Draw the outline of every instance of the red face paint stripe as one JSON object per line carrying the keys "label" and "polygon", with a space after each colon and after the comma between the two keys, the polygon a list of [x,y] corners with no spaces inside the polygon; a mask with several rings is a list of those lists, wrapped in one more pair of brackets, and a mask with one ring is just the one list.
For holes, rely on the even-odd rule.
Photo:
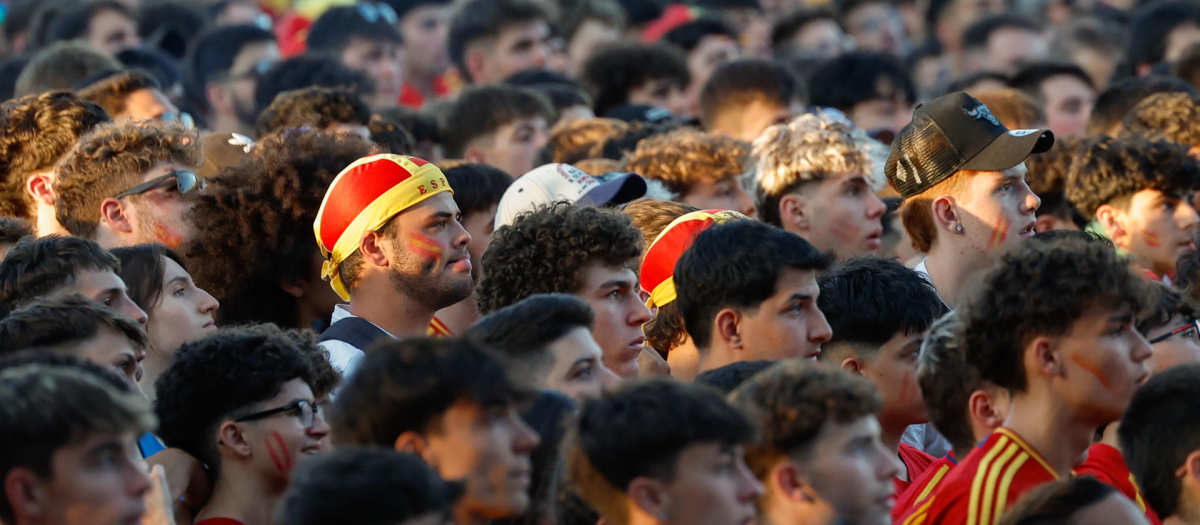
{"label": "red face paint stripe", "polygon": [[357,166],[351,171],[343,175],[332,189],[334,194],[330,195],[321,218],[321,240],[327,249],[332,250],[339,238],[361,211],[390,189],[412,177],[412,173],[393,161],[386,159],[382,159]]}
{"label": "red face paint stripe", "polygon": [[1146,244],[1151,247],[1157,247],[1161,246],[1160,238],[1156,233],[1149,231],[1143,229],[1143,239]]}
{"label": "red face paint stripe", "polygon": [[1114,390],[1109,380],[1098,367],[1081,359],[1076,354],[1071,356],[1072,361],[1093,375],[1101,384],[1104,388],[1110,391]]}
{"label": "red face paint stripe", "polygon": [[282,438],[278,432],[272,432],[272,435],[278,444],[283,457],[284,471],[289,473],[293,464],[291,455]]}
{"label": "red face paint stripe", "polygon": [[287,472],[284,467],[277,454],[272,444],[270,439],[265,439],[264,443],[267,449],[268,454],[274,463],[276,467],[282,474]]}
{"label": "red face paint stripe", "polygon": [[1006,238],[1011,222],[1006,218],[1002,218],[996,225],[989,241],[989,248],[995,248],[1000,246]]}

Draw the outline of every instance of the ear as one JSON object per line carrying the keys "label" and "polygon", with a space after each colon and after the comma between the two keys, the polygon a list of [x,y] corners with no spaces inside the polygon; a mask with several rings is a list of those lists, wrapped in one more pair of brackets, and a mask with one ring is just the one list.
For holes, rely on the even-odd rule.
{"label": "ear", "polygon": [[106,198],[101,202],[100,207],[101,222],[105,223],[113,230],[124,233],[133,233],[133,223],[132,219],[125,211],[121,202],[114,198]]}
{"label": "ear", "polygon": [[714,329],[717,335],[727,346],[738,349],[742,348],[743,341],[739,333],[739,328],[740,316],[736,311],[727,308],[718,312],[714,321]]}
{"label": "ear", "polygon": [[471,81],[478,82],[478,79],[483,78],[486,60],[485,52],[480,49],[480,45],[477,44],[469,47],[465,52],[464,61],[467,75]]}
{"label": "ear", "polygon": [[852,357],[848,357],[843,360],[841,364],[841,368],[848,373],[855,375],[863,375],[866,365],[865,360],[858,356],[854,356]]}
{"label": "ear", "polygon": [[1035,223],[1035,232],[1039,233],[1056,230],[1059,221],[1050,213],[1046,213],[1037,217]]}
{"label": "ear", "polygon": [[1200,450],[1196,450],[1187,455],[1182,469],[1186,472],[1186,476],[1191,479],[1193,484],[1200,484]]}
{"label": "ear", "polygon": [[783,460],[776,464],[769,473],[768,478],[777,495],[787,501],[811,503],[814,499],[810,494],[810,487],[802,478],[794,463],[789,460]]}
{"label": "ear", "polygon": [[304,288],[297,283],[283,280],[279,280],[279,287],[284,290],[288,294],[297,299],[298,299],[304,296]]}
{"label": "ear", "polygon": [[1120,210],[1115,207],[1105,203],[1096,209],[1095,218],[1118,247],[1127,246],[1128,232],[1124,225],[1125,214]]}
{"label": "ear", "polygon": [[635,506],[647,514],[661,519],[666,515],[668,503],[661,482],[647,477],[637,477],[630,482],[627,489],[627,493]]}
{"label": "ear", "polygon": [[367,231],[361,236],[359,249],[364,260],[376,266],[385,267],[389,266],[390,262],[387,255],[382,236],[379,232],[371,231]]}
{"label": "ear", "polygon": [[218,429],[218,436],[220,443],[235,453],[243,457],[248,457],[252,455],[252,448],[247,438],[238,425],[232,421],[225,420]]}
{"label": "ear", "polygon": [[464,160],[473,163],[486,163],[487,160],[486,155],[481,149],[473,147],[465,150],[464,153]]}
{"label": "ear", "polygon": [[229,92],[222,84],[215,82],[209,82],[205,88],[205,96],[209,104],[216,113],[227,113],[232,111],[232,100]]}
{"label": "ear", "polygon": [[17,467],[10,470],[4,477],[4,488],[5,495],[18,522],[33,521],[39,521],[34,519],[43,515],[51,508],[47,506],[47,495],[41,487],[41,478],[27,468]]}
{"label": "ear", "polygon": [[438,464],[437,460],[437,456],[426,441],[425,437],[413,431],[407,431],[398,436],[394,444],[394,448],[396,451],[408,453],[421,457],[427,464],[436,469]]}
{"label": "ear", "polygon": [[961,233],[958,229],[962,224],[962,219],[959,215],[957,209],[957,203],[955,197],[948,195],[944,195],[936,198],[931,202],[932,210],[932,215],[935,222],[940,229],[956,234]]}
{"label": "ear", "polygon": [[37,173],[30,176],[26,182],[26,192],[34,198],[34,200],[47,205],[53,206],[55,202],[55,198],[52,190],[51,173]]}
{"label": "ear", "polygon": [[807,231],[811,227],[810,222],[812,218],[807,211],[808,200],[805,196],[794,193],[789,193],[781,198],[778,205],[780,214],[781,222],[785,228],[790,225],[802,231]]}
{"label": "ear", "polygon": [[1032,341],[1029,346],[1031,354],[1031,358],[1034,362],[1034,369],[1048,377],[1062,377],[1065,373],[1065,367],[1063,366],[1062,357],[1057,352],[1057,338],[1043,336],[1039,336]]}
{"label": "ear", "polygon": [[968,408],[973,418],[989,428],[993,429],[1001,425],[1004,419],[997,409],[989,394],[983,390],[976,390],[969,395],[968,402]]}

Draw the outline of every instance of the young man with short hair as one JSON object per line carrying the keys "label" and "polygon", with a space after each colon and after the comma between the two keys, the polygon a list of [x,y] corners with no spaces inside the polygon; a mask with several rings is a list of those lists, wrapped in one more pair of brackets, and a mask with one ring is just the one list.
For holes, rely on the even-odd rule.
{"label": "young man with short hair", "polygon": [[1106,243],[1065,236],[1050,242],[1028,242],[1006,254],[983,275],[959,312],[963,323],[962,334],[968,362],[979,370],[982,379],[1011,392],[1011,402],[1005,422],[953,469],[923,504],[915,508],[901,523],[959,523],[977,516],[993,519],[1031,488],[1068,476],[1087,451],[1098,428],[1120,418],[1138,385],[1149,376],[1145,361],[1151,356],[1151,347],[1133,325],[1135,315],[1147,306],[1147,283],[1132,273],[1125,262]]}
{"label": "young man with short hair", "polygon": [[699,373],[734,362],[764,359],[817,358],[822,344],[830,339],[831,329],[817,303],[820,292],[816,280],[817,274],[827,268],[830,260],[801,237],[758,222],[742,220],[714,226],[700,233],[678,262],[673,278],[678,296],[676,300],[686,328],[699,353]]}
{"label": "young man with short hair", "polygon": [[1084,70],[1075,64],[1046,62],[1027,64],[1017,71],[1010,82],[1011,86],[1024,92],[1033,98],[1041,107],[1046,115],[1046,127],[1055,133],[1056,138],[1061,139],[1084,134],[1097,94],[1090,78]]}
{"label": "young man with short hair", "polygon": [[866,52],[882,53],[901,58],[907,56],[912,47],[905,29],[903,20],[895,2],[891,0],[847,0],[836,4],[838,20],[848,36],[854,40],[856,48]]}
{"label": "young man with short hair", "polygon": [[57,219],[73,235],[93,240],[107,248],[156,242],[176,249],[192,235],[186,217],[191,207],[190,199],[205,185],[192,170],[202,164],[201,149],[194,134],[180,126],[125,122],[100,127],[83,137],[78,145],[56,168],[57,176],[52,189],[56,197],[55,206]]}
{"label": "young man with short hair", "polygon": [[467,247],[472,238],[460,222],[461,212],[451,196],[453,191],[441,170],[421,159],[388,154],[360,158],[342,171],[330,184],[314,222],[315,238],[323,256],[322,276],[348,305],[335,307],[329,328],[320,335],[321,346],[329,351],[334,367],[349,376],[370,344],[383,340],[425,335],[436,312],[468,297],[473,289],[472,266]]}
{"label": "young man with short hair", "polygon": [[1092,220],[1087,229],[1111,238],[1115,246],[1132,257],[1132,264],[1149,279],[1159,280],[1169,284],[1175,273],[1175,265],[1180,255],[1195,248],[1193,233],[1200,224],[1200,217],[1190,201],[1191,193],[1200,187],[1200,163],[1187,153],[1187,147],[1171,143],[1097,137],[1084,144],[1071,166],[1065,195],[1084,217]]}
{"label": "young man with short hair", "polygon": [[583,65],[598,50],[606,46],[620,42],[625,28],[627,15],[620,4],[614,0],[574,0],[563,3],[562,35],[565,43],[564,49],[568,65],[565,73],[575,79],[581,75]]}
{"label": "young man with short hair", "polygon": [[528,493],[531,473],[530,454],[539,444],[539,436],[519,417],[518,406],[529,394],[511,382],[500,362],[476,342],[450,339],[411,338],[379,345],[366,355],[358,373],[351,376],[336,397],[332,423],[338,446],[377,446],[415,454],[431,466],[444,480],[463,483],[466,491],[453,510],[453,521],[459,525],[469,525],[523,514],[531,504]]}
{"label": "young man with short hair", "polygon": [[475,323],[464,335],[468,338],[494,349],[510,360],[512,374],[532,387],[545,388],[563,393],[580,402],[587,398],[599,397],[603,391],[615,385],[621,379],[603,363],[603,352],[593,336],[594,315],[590,306],[579,298],[566,294],[552,293],[532,295],[514,304],[492,312]]}
{"label": "young man with short hair", "polygon": [[1152,509],[1168,523],[1193,525],[1200,522],[1200,512],[1197,508],[1200,494],[1200,420],[1194,416],[1200,409],[1200,364],[1185,364],[1156,374],[1136,392],[1123,417],[1118,431],[1124,456],[1138,484],[1145,489],[1145,500]]}
{"label": "young man with short hair", "polygon": [[821,59],[831,59],[850,49],[856,43],[845,33],[831,11],[818,9],[799,9],[777,19],[772,27],[771,38],[773,53],[777,58],[790,57],[813,57]]}
{"label": "young man with short hair", "polygon": [[763,134],[764,130],[776,124],[786,124],[793,116],[803,112],[806,98],[806,90],[793,73],[775,62],[759,59],[746,59],[726,63],[717,68],[698,95],[698,106],[700,119],[708,131],[722,134],[747,142],[752,142]]}
{"label": "young man with short hair", "polygon": [[447,41],[450,57],[466,81],[481,85],[500,83],[512,75],[524,70],[545,68],[552,52],[550,45],[552,34],[550,23],[552,18],[541,4],[533,0],[472,0],[460,6],[451,23]]}
{"label": "young man with short hair", "polygon": [[726,136],[689,129],[681,129],[673,132],[651,136],[639,141],[626,164],[626,169],[652,181],[656,181],[672,194],[672,199],[703,209],[728,209],[753,217],[756,209],[753,198],[742,188],[742,177],[750,168],[750,144]]}
{"label": "young man with short hair", "polygon": [[38,298],[64,292],[76,292],[91,300],[114,309],[118,313],[142,325],[146,323],[146,314],[128,297],[126,285],[119,276],[120,260],[94,242],[75,237],[52,237],[42,239],[29,239],[18,242],[0,263],[0,310],[7,313],[25,305]]}
{"label": "young man with short hair", "polygon": [[1120,134],[1125,118],[1133,108],[1148,97],[1157,93],[1169,93],[1180,92],[1196,96],[1196,90],[1179,78],[1155,75],[1142,77],[1132,77],[1113,82],[1098,94],[1086,130],[1087,135],[1105,135],[1115,137]]}
{"label": "young man with short hair", "polygon": [[685,87],[686,109],[689,116],[697,113],[701,97],[701,92],[720,66],[738,59],[742,54],[737,30],[720,17],[705,14],[694,20],[680,24],[664,34],[660,41],[676,46],[686,53],[686,62],[690,76],[690,83]]}
{"label": "young man with short hair", "polygon": [[0,370],[0,423],[5,429],[0,440],[4,453],[0,462],[3,490],[0,494],[0,520],[15,525],[56,524],[87,524],[121,525],[140,522],[147,510],[143,497],[152,489],[137,448],[137,437],[154,427],[154,419],[143,396],[130,392],[121,392],[104,378],[89,371],[63,365],[25,364]]}
{"label": "young man with short hair", "polygon": [[1200,109],[1200,99],[1193,95],[1181,92],[1155,93],[1145,98],[1130,110],[1125,117],[1120,136],[1124,138],[1141,138],[1146,140],[1171,142],[1187,146],[1190,154],[1195,155],[1200,145]]}
{"label": "young man with short hair", "polygon": [[[603,352],[603,362],[609,369],[626,378],[638,375],[638,360],[645,339],[641,326],[653,317],[639,295],[638,277],[632,269],[643,250],[640,232],[631,225],[627,217],[613,210],[572,205],[559,202],[521,215],[510,225],[499,228],[482,259],[483,271],[476,290],[480,314],[486,315],[536,293],[567,293],[582,299],[590,305],[596,316],[594,334]],[[560,239],[573,239],[568,244]]]}
{"label": "young man with short hair", "polygon": [[1154,374],[1181,364],[1200,362],[1200,328],[1197,324],[1200,311],[1192,300],[1171,288],[1164,285],[1154,286],[1153,308],[1137,320],[1137,329],[1145,336],[1152,346],[1154,352],[1147,364]]}
{"label": "young man with short hair", "polygon": [[280,93],[258,117],[256,124],[257,136],[261,138],[292,128],[308,127],[334,134],[354,134],[366,139],[370,138],[371,133],[368,127],[371,117],[370,108],[364,100],[349,89],[314,86]]}
{"label": "young man with short hair", "polygon": [[822,346],[820,361],[871,380],[884,402],[876,416],[881,428],[881,438],[886,447],[899,456],[902,466],[895,479],[896,494],[901,494],[936,459],[924,451],[924,443],[901,442],[910,426],[926,424],[929,420],[916,377],[919,349],[930,326],[943,312],[944,306],[936,292],[923,277],[894,260],[872,257],[864,257],[843,263],[818,279],[820,294],[816,303],[832,327],[832,338]]}
{"label": "young man with short hair", "polygon": [[179,118],[179,110],[164,94],[158,81],[152,75],[140,70],[136,70],[114,74],[77,91],[78,95],[103,107],[114,120],[157,120],[170,121]]}
{"label": "young man with short hair", "polygon": [[914,269],[927,275],[947,307],[956,308],[966,287],[996,254],[1018,244],[1035,233],[1036,219],[1034,213],[1041,202],[1025,183],[1025,158],[1030,154],[1046,151],[1053,143],[1053,135],[1045,130],[1008,130],[984,105],[965,93],[958,92],[940,97],[924,104],[913,113],[913,121],[902,130],[893,143],[885,168],[887,178],[904,200],[898,213],[916,251],[926,253],[926,258]]}
{"label": "young man with short hair", "polygon": [[747,462],[766,487],[766,495],[759,500],[760,522],[765,525],[810,524],[887,525],[894,496],[894,477],[897,472],[897,459],[880,440],[880,426],[875,416],[882,404],[871,383],[861,378],[799,360],[788,360],[762,371],[737,388],[730,396],[732,402],[755,420],[762,429],[762,442],[747,448]]}
{"label": "young man with short hair", "polygon": [[280,93],[316,86],[334,88],[348,88],[361,97],[367,98],[372,95],[375,81],[365,74],[348,68],[336,59],[328,56],[300,55],[277,62],[260,75],[254,91],[254,118],[264,111]]}
{"label": "young man with short hair", "polygon": [[506,85],[476,87],[466,90],[451,104],[441,129],[447,156],[451,158],[461,158],[471,162],[489,164],[504,171],[514,178],[519,177],[536,166],[538,154],[548,141],[548,125],[554,119],[552,106],[542,95],[529,89]]}
{"label": "young man with short hair", "polygon": [[29,62],[20,72],[16,79],[13,96],[20,97],[39,95],[52,91],[70,91],[75,89],[79,83],[89,79],[101,71],[122,69],[122,65],[115,58],[78,41],[55,42],[33,54]]}
{"label": "young man with short hair", "polygon": [[193,103],[206,110],[206,119],[212,131],[236,133],[247,136],[253,136],[256,111],[254,95],[259,78],[272,64],[280,59],[280,49],[275,37],[270,31],[252,25],[239,25],[217,28],[198,37],[186,65],[191,81],[184,84],[185,91]]}
{"label": "young man with short hair", "polygon": [[6,159],[0,171],[3,175],[0,185],[0,215],[27,219],[35,226],[38,237],[66,232],[55,216],[54,206],[56,200],[52,188],[56,176],[54,165],[71,150],[82,136],[101,124],[111,122],[110,116],[98,105],[69,93],[56,91],[24,97],[6,103],[0,110],[0,157]]}
{"label": "young man with short hair", "polygon": [[755,501],[763,492],[763,487],[747,466],[742,454],[745,446],[750,443],[755,429],[747,417],[728,404],[715,390],[665,379],[658,379],[630,384],[605,398],[585,402],[568,435],[565,456],[566,469],[580,497],[611,525],[731,525],[756,523]]}
{"label": "young man with short hair", "polygon": [[965,30],[963,35],[964,57],[964,73],[983,71],[995,72],[1006,75],[1012,75],[1022,64],[1039,60],[1048,54],[1049,46],[1036,23],[1022,16],[1009,14],[987,16],[977,20]]}
{"label": "young man with short hair", "polygon": [[398,104],[404,81],[404,73],[401,66],[404,40],[396,27],[398,20],[395,12],[387,2],[374,3],[329,7],[308,29],[306,53],[329,56],[337,59],[348,68],[370,76],[374,79],[375,95],[369,98],[372,106],[383,107]]}
{"label": "young man with short hair", "polygon": [[168,446],[181,449],[207,466],[214,483],[211,497],[195,517],[196,525],[268,525],[276,503],[284,496],[292,468],[328,448],[323,442],[330,432],[323,410],[312,390],[315,375],[312,360],[278,329],[270,330],[259,328],[229,328],[200,340],[184,344],[177,352],[174,363],[157,379],[155,410],[160,422],[159,434]]}
{"label": "young man with short hair", "polygon": [[136,48],[141,45],[138,29],[137,13],[129,5],[116,0],[103,0],[81,4],[71,4],[55,17],[41,21],[46,24],[41,29],[46,33],[42,36],[46,42],[78,40],[83,41],[91,48],[114,56],[123,50]]}
{"label": "young man with short hair", "polygon": [[758,200],[763,221],[803,237],[821,251],[830,252],[842,259],[871,253],[880,248],[883,229],[881,220],[887,209],[874,192],[886,183],[876,167],[881,147],[859,130],[844,122],[823,114],[805,114],[784,126],[772,126],[754,145],[752,155],[757,163],[756,175]]}
{"label": "young man with short hair", "polygon": [[385,2],[392,7],[397,16],[396,26],[406,39],[401,59],[404,81],[399,104],[413,108],[420,108],[428,101],[452,94],[462,79],[456,72],[451,71],[452,64],[447,46],[447,37],[455,7],[451,0],[389,0]]}
{"label": "young man with short hair", "polygon": [[663,44],[626,43],[606,47],[593,54],[583,67],[581,81],[593,97],[595,115],[603,117],[612,116],[610,112],[627,104],[645,105],[662,108],[677,116],[685,116],[689,110],[685,91],[692,80],[685,56],[676,48]]}
{"label": "young man with short hair", "polygon": [[860,52],[851,52],[839,56],[826,62],[812,73],[808,83],[811,105],[834,108],[841,112],[859,128],[874,136],[885,132],[890,135],[896,134],[913,119],[912,109],[917,96],[913,82],[901,63],[893,56],[884,54]]}

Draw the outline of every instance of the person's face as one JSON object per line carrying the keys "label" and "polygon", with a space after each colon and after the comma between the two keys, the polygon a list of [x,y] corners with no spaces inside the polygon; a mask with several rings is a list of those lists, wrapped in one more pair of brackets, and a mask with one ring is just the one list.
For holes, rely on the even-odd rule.
{"label": "person's face", "polygon": [[535,20],[514,25],[504,29],[496,40],[483,69],[484,78],[476,79],[477,83],[483,84],[500,82],[516,73],[531,69],[544,69],[551,52],[551,33],[549,25],[544,20]]}
{"label": "person's face", "polygon": [[872,358],[866,359],[863,375],[873,383],[883,401],[883,406],[879,413],[878,418],[889,425],[908,425],[928,422],[925,403],[917,381],[917,358],[925,333],[905,333],[901,332],[896,334],[885,343]]}
{"label": "person's face", "polygon": [[485,153],[482,161],[505,171],[514,177],[519,177],[533,169],[539,152],[548,142],[548,125],[544,117],[536,116],[517,119],[498,128],[492,135],[490,147],[482,148]]}
{"label": "person's face", "polygon": [[566,47],[569,63],[568,73],[573,77],[579,77],[583,65],[594,53],[598,49],[607,45],[619,42],[621,38],[621,32],[616,28],[598,19],[586,19],[578,28]]}
{"label": "person's face", "polygon": [[1175,27],[1167,34],[1166,44],[1163,60],[1170,63],[1173,63],[1181,59],[1188,49],[1194,45],[1200,43],[1200,25],[1190,23],[1186,23]]}
{"label": "person's face", "polygon": [[165,268],[160,297],[156,303],[148,308],[148,319],[146,330],[156,351],[161,354],[173,355],[178,348],[186,342],[202,338],[216,330],[215,313],[219,305],[218,301],[209,294],[195,285],[190,275],[179,264],[167,257],[163,257]]}
{"label": "person's face", "polygon": [[[1160,337],[1167,336],[1162,340],[1152,344],[1153,354],[1149,360],[1148,365],[1152,372],[1159,372],[1180,364],[1200,362],[1200,334],[1197,330],[1194,320],[1186,318],[1181,315],[1174,315],[1168,323],[1148,330],[1145,336],[1149,341]],[[1184,327],[1183,331],[1174,334],[1170,333]]]}
{"label": "person's face", "polygon": [[1176,260],[1185,252],[1195,249],[1193,234],[1200,219],[1188,199],[1166,194],[1157,190],[1147,189],[1134,194],[1131,200],[1122,226],[1129,240],[1121,243],[1145,267],[1161,275],[1174,274]]}
{"label": "person's face", "polygon": [[1014,73],[1020,64],[1037,61],[1048,53],[1048,44],[1043,36],[1038,32],[1015,28],[1003,28],[995,31],[988,40],[986,46],[985,69],[1010,74]]}
{"label": "person's face", "polygon": [[465,492],[460,504],[468,507],[471,513],[492,519],[515,516],[524,512],[530,504],[528,492],[532,474],[531,454],[540,441],[538,434],[522,420],[513,405],[483,408],[473,402],[459,401],[444,413],[440,425],[426,436],[428,455],[436,456],[435,467],[443,479],[450,481],[464,481]]}
{"label": "person's face", "polygon": [[888,53],[898,56],[902,56],[907,53],[909,46],[902,21],[895,7],[887,3],[881,2],[863,5],[849,13],[846,18],[847,33],[854,38],[859,50],[875,52]]}
{"label": "person's face", "polygon": [[1137,507],[1133,501],[1118,492],[1114,492],[1100,501],[1076,511],[1070,518],[1070,523],[1094,525],[1148,525],[1146,514]]}
{"label": "person's face", "polygon": [[788,106],[780,105],[774,101],[770,101],[762,99],[756,99],[745,105],[738,112],[741,124],[739,132],[731,135],[740,140],[753,143],[768,127],[778,124],[785,124],[796,114],[803,112],[803,107],[798,103]]}
{"label": "person's face", "polygon": [[494,231],[495,214],[499,203],[490,205],[486,210],[475,211],[463,218],[461,222],[471,239],[467,246],[472,265],[472,276],[475,281],[480,277],[482,268],[481,263],[482,255],[490,244]]}
{"label": "person's face", "polygon": [[396,292],[414,299],[423,306],[435,310],[450,306],[469,296],[474,286],[472,275],[473,267],[467,246],[472,239],[460,222],[460,212],[450,192],[443,192],[427,199],[418,205],[403,212],[393,220],[399,221],[398,235],[391,239],[392,268],[391,277]]}
{"label": "person's face", "polygon": [[651,312],[641,300],[637,275],[629,268],[622,266],[614,266],[601,262],[592,262],[581,271],[584,276],[582,287],[573,294],[588,303],[595,313],[594,337],[603,352],[603,362],[608,368],[622,377],[629,378],[636,376],[639,370],[637,359],[641,352],[645,339],[641,326],[652,318]]}
{"label": "person's face", "polygon": [[398,101],[404,80],[401,64],[401,44],[385,40],[373,40],[354,38],[343,50],[340,56],[341,62],[350,69],[360,71],[372,77],[375,81],[375,94],[372,101],[375,106],[395,105]]}
{"label": "person's face", "polygon": [[143,325],[147,322],[147,314],[133,302],[127,294],[127,288],[123,281],[117,274],[110,270],[82,270],[76,273],[73,285],[70,290],[111,308],[120,314]]}
{"label": "person's face", "polygon": [[832,250],[840,258],[871,254],[881,246],[882,219],[887,207],[872,191],[863,174],[849,171],[816,183],[812,196],[808,200],[812,210],[812,216],[820,219],[810,222],[810,230],[800,234],[820,250]]}
{"label": "person's face", "polygon": [[[123,198],[131,204],[134,227],[133,235],[139,243],[160,243],[172,248],[179,248],[190,236],[192,231],[187,219],[194,203],[190,198],[180,193],[177,182],[173,180],[166,180],[158,187],[143,193]],[[177,164],[160,163],[143,174],[139,183],[145,183],[176,171],[190,169]]]}
{"label": "person's face", "polygon": [[754,200],[741,186],[736,177],[722,180],[710,179],[702,180],[692,185],[684,195],[680,196],[680,201],[695,206],[700,209],[724,209],[738,211],[748,216],[753,216],[755,212]]}
{"label": "person's face", "polygon": [[737,328],[747,356],[744,360],[803,358],[814,359],[820,354],[821,344],[829,340],[831,336],[831,328],[824,315],[817,307],[818,288],[815,271],[787,268],[782,270],[776,285],[775,293],[752,312],[743,312],[743,317]]}
{"label": "person's face", "polygon": [[414,8],[408,12],[399,24],[401,34],[405,36],[404,50],[405,70],[415,76],[425,77],[439,74],[446,70],[450,64],[446,41],[453,9],[452,3],[426,5]]}
{"label": "person's face", "polygon": [[[242,426],[243,436],[252,452],[252,461],[256,470],[271,479],[286,480],[291,471],[301,462],[327,451],[327,445],[324,441],[330,433],[330,428],[325,420],[323,407],[314,407],[311,426],[307,425],[301,408],[237,424]],[[256,404],[255,412],[283,407],[303,400],[314,406],[317,402],[309,385],[302,379],[296,378],[283,383],[280,392],[269,400]]]}
{"label": "person's face", "polygon": [[1095,90],[1080,79],[1072,75],[1058,75],[1049,78],[1042,82],[1040,89],[1042,96],[1045,101],[1044,107],[1047,118],[1047,127],[1058,137],[1066,137],[1080,135],[1084,133],[1096,96]]}
{"label": "person's face", "polygon": [[[904,98],[904,93],[897,93],[893,96],[884,97],[863,101],[853,106],[847,115],[856,126],[868,132],[889,131],[895,134],[911,121],[912,117],[913,104]],[[881,83],[888,83],[884,79]]]}
{"label": "person's face", "polygon": [[151,88],[134,91],[127,96],[125,110],[122,114],[114,116],[120,119],[139,120],[155,120],[167,118],[173,118],[179,114],[179,110],[161,90]]}
{"label": "person's face", "polygon": [[1132,327],[1133,315],[1128,304],[1117,308],[1097,305],[1090,308],[1073,323],[1069,331],[1058,339],[1054,353],[1060,370],[1055,378],[1053,389],[1056,395],[1070,407],[1073,413],[1101,424],[1119,420],[1138,385],[1150,376],[1146,360],[1152,355],[1152,350],[1145,338]]}
{"label": "person's face", "polygon": [[[689,54],[687,60],[688,66],[691,76],[692,86],[703,86],[708,80],[716,68],[723,64],[737,59],[741,54],[738,44],[734,39],[724,35],[709,35],[702,38],[695,48]],[[697,94],[700,89],[696,89]]]}
{"label": "person's face", "polygon": [[940,86],[948,83],[950,76],[950,69],[945,58],[941,55],[937,56],[927,56],[918,60],[914,68],[913,76],[913,80],[919,93],[929,93],[935,90]]}
{"label": "person's face", "polygon": [[806,24],[791,40],[791,44],[800,50],[810,53],[817,57],[828,59],[835,58],[847,50],[849,43],[848,37],[839,25],[833,19],[821,19]]}
{"label": "person's face", "polygon": [[676,115],[684,115],[688,110],[689,102],[683,88],[673,80],[664,78],[649,81],[642,85],[631,89],[628,94],[628,102],[632,104],[642,104],[664,108]]}
{"label": "person's face", "polygon": [[1040,205],[1040,200],[1029,188],[1025,180],[1026,166],[1022,163],[1008,170],[988,172],[975,172],[966,183],[967,187],[960,197],[957,212],[963,227],[963,233],[972,249],[980,253],[987,253],[1012,247],[1035,234],[1036,219],[1035,212]]}
{"label": "person's face", "polygon": [[89,22],[87,40],[91,48],[114,56],[120,51],[139,47],[141,43],[134,20],[113,9],[103,9],[92,16]]}
{"label": "person's face", "polygon": [[225,84],[231,95],[234,115],[245,124],[252,126],[255,118],[254,95],[260,72],[265,71],[267,66],[280,60],[281,54],[278,44],[274,41],[263,41],[245,45],[237,54],[228,72],[228,79]]}
{"label": "person's face", "polygon": [[600,397],[601,393],[619,382],[620,378],[603,364],[603,352],[590,331],[586,327],[580,326],[548,345],[547,350],[553,355],[554,363],[546,378],[546,388],[566,394],[582,404],[583,399]]}
{"label": "person's face", "polygon": [[[50,476],[44,478],[34,473],[33,497],[37,499],[39,516],[24,515],[30,522],[66,525],[102,524],[107,525],[139,525],[145,509],[143,496],[151,487],[133,432],[121,434],[94,433],[77,442],[70,443],[55,450],[51,458]],[[25,514],[24,510],[18,510],[18,515]]]}
{"label": "person's face", "polygon": [[749,525],[755,523],[757,512],[755,500],[764,493],[764,488],[745,463],[742,447],[715,443],[700,443],[686,446],[676,460],[676,474],[672,481],[663,485],[664,513],[667,518],[659,521],[663,525]]}
{"label": "person's face", "polygon": [[859,525],[887,525],[891,523],[890,514],[895,498],[892,478],[898,473],[898,458],[883,445],[880,439],[881,427],[875,416],[867,416],[850,423],[826,422],[820,431],[819,436],[804,460],[798,462],[804,479],[822,499],[829,503],[844,522]]}
{"label": "person's face", "polygon": [[74,351],[78,357],[96,364],[110,369],[124,379],[134,392],[143,393],[138,382],[141,378],[143,373],[142,362],[146,356],[145,350],[135,346],[131,340],[123,333],[117,330],[105,327],[100,329],[94,337],[76,344]]}

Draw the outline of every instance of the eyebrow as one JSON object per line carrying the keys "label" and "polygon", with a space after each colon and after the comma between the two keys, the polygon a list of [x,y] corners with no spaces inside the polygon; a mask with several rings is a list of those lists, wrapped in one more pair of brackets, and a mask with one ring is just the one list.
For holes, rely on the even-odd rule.
{"label": "eyebrow", "polygon": [[98,444],[87,452],[87,456],[93,456],[105,452],[111,451],[120,453],[124,453],[124,447],[118,442],[110,440]]}
{"label": "eyebrow", "polygon": [[603,283],[597,288],[601,289],[615,287],[632,288],[638,284],[629,280],[623,279],[615,279]]}
{"label": "eyebrow", "polygon": [[863,176],[856,176],[846,180],[843,184],[853,184],[860,183],[865,185],[867,182]]}
{"label": "eyebrow", "polygon": [[186,282],[188,278],[186,275],[181,275],[173,278],[169,280],[166,284],[169,285],[178,282]]}
{"label": "eyebrow", "polygon": [[814,294],[800,293],[796,293],[789,297],[788,302],[795,301],[809,301],[814,300],[815,296]]}

